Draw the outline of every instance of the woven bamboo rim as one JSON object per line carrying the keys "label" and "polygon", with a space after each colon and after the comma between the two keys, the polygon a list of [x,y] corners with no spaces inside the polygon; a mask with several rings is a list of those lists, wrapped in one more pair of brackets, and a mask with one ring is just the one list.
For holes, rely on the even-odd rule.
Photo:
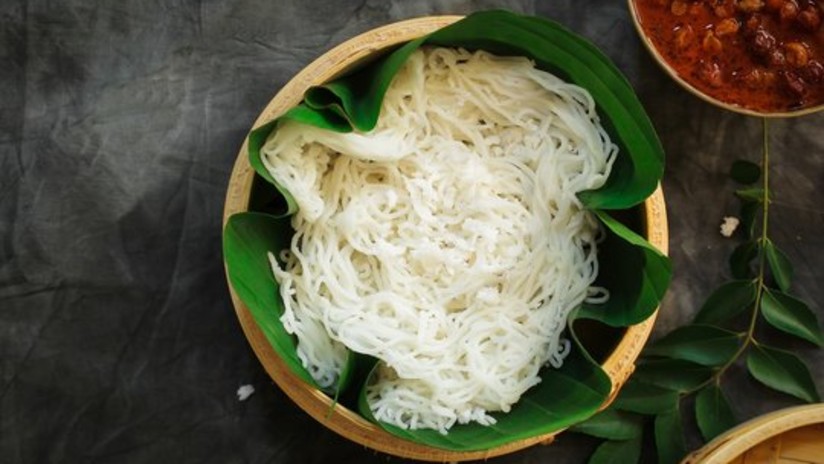
{"label": "woven bamboo rim", "polygon": [[726,432],[683,460],[681,464],[729,464],[768,463],[824,463],[824,404],[814,404],[780,410],[748,421]]}
{"label": "woven bamboo rim", "polygon": [[[457,452],[438,449],[410,442],[391,435],[342,405],[336,405],[330,414],[332,401],[328,396],[298,379],[276,354],[256,324],[251,314],[230,286],[231,297],[241,326],[255,353],[269,375],[297,405],[325,426],[348,439],[376,450],[401,457],[438,462],[476,460],[507,454],[540,443],[549,443],[558,432],[543,435],[506,444],[489,450],[469,452]],[[264,109],[253,125],[257,127],[278,116],[300,101],[305,90],[312,86],[328,81],[346,71],[374,53],[421,36],[459,20],[462,16],[431,16],[399,22],[368,31],[341,44],[321,56],[301,71],[279,91]],[[610,404],[620,388],[634,369],[634,363],[651,332],[657,312],[644,322],[628,328],[625,335],[603,365],[613,384],[611,393],[603,408]],[[223,227],[231,215],[248,210],[254,172],[248,161],[246,141],[237,156],[229,183],[224,210]],[[642,205],[645,238],[664,253],[668,253],[668,229],[663,195],[660,186]]]}
{"label": "woven bamboo rim", "polygon": [[772,118],[797,117],[810,114],[824,110],[824,103],[811,107],[790,111],[768,112],[757,111],[730,104],[717,99],[706,94],[696,88],[686,81],[671,67],[663,56],[659,52],[646,33],[642,26],[636,5],[636,0],[628,0],[630,13],[637,32],[642,42],[659,66],[675,81],[690,93],[707,102],[718,107],[741,114],[752,116]]}

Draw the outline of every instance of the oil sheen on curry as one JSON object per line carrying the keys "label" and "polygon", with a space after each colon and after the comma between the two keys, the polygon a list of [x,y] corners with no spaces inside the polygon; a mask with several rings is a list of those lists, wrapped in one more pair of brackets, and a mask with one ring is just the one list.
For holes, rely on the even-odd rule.
{"label": "oil sheen on curry", "polygon": [[679,76],[696,89],[722,102],[759,112],[785,112],[824,104],[824,28],[821,21],[824,16],[824,0],[634,0],[642,28],[659,53]]}

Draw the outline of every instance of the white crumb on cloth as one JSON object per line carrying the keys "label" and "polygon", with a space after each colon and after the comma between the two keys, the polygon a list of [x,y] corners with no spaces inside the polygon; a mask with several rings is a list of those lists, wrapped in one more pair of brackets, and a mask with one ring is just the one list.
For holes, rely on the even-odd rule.
{"label": "white crumb on cloth", "polygon": [[725,237],[731,237],[737,228],[741,221],[737,217],[731,216],[725,216],[721,225],[720,226],[720,233]]}
{"label": "white crumb on cloth", "polygon": [[246,384],[239,387],[236,393],[238,397],[238,401],[244,401],[248,399],[255,391],[254,387],[250,384]]}

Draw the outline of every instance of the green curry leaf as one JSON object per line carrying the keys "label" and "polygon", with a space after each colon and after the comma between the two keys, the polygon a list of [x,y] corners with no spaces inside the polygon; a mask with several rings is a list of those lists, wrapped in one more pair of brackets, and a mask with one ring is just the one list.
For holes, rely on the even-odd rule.
{"label": "green curry leaf", "polygon": [[752,279],[754,276],[752,265],[753,260],[757,257],[759,250],[759,245],[757,241],[751,240],[739,244],[730,255],[729,262],[730,269],[732,274],[735,279]]}
{"label": "green curry leaf", "polygon": [[819,346],[824,346],[824,335],[820,329],[818,319],[814,312],[802,301],[787,294],[779,291],[766,289],[763,294],[760,304],[761,313],[767,322],[777,329],[804,339]]}
{"label": "green curry leaf", "polygon": [[819,402],[820,398],[809,370],[805,363],[794,354],[790,352],[761,345],[756,345],[749,353],[746,362],[750,374],[757,380],[768,387],[791,395],[810,403]]}
{"label": "green curry leaf", "polygon": [[680,408],[676,407],[672,409],[656,416],[654,423],[656,449],[658,454],[658,460],[659,464],[678,464],[687,452],[684,436]]}
{"label": "green curry leaf", "polygon": [[645,360],[638,365],[634,375],[639,380],[646,383],[680,392],[688,392],[708,380],[714,372],[712,368],[688,361],[664,358],[664,359]]}
{"label": "green curry leaf", "polygon": [[785,292],[790,288],[794,272],[791,262],[786,256],[771,240],[767,239],[764,245],[764,251],[766,255],[767,261],[775,281],[779,288]]}
{"label": "green curry leaf", "polygon": [[711,384],[701,389],[696,396],[695,405],[696,421],[702,435],[706,441],[709,441],[737,424],[737,422],[726,397],[717,385]]}
{"label": "green curry leaf", "polygon": [[620,410],[633,412],[643,414],[657,414],[668,410],[676,406],[679,400],[679,396],[677,392],[670,389],[648,384],[634,378],[631,378],[623,387],[616,399],[613,407]]}
{"label": "green curry leaf", "polygon": [[634,464],[638,462],[640,458],[642,447],[642,437],[640,436],[625,440],[608,440],[601,444],[595,451],[588,461],[588,464]]}
{"label": "green curry leaf", "polygon": [[754,188],[749,188],[736,190],[735,193],[739,198],[745,201],[757,203],[764,201],[764,189],[759,187]]}
{"label": "green curry leaf", "polygon": [[617,410],[613,408],[609,408],[599,413],[585,421],[572,427],[570,430],[576,432],[592,436],[610,440],[626,440],[641,436],[642,432],[642,425],[639,416],[629,413]]}
{"label": "green curry leaf", "polygon": [[736,280],[727,283],[715,290],[708,298],[694,319],[694,323],[699,324],[715,324],[730,320],[748,308],[755,301],[757,289],[754,280]]}
{"label": "green curry leaf", "polygon": [[759,165],[747,160],[736,160],[731,164],[730,177],[737,182],[743,184],[752,184],[758,181],[761,175],[761,169]]}
{"label": "green curry leaf", "polygon": [[740,213],[741,219],[740,228],[743,232],[745,237],[749,239],[754,236],[758,217],[762,207],[759,201],[741,201]]}
{"label": "green curry leaf", "polygon": [[651,356],[661,356],[680,360],[689,361],[706,366],[720,366],[732,358],[742,343],[742,334],[735,333],[715,326],[697,324],[684,326],[671,332],[645,349],[644,354]]}

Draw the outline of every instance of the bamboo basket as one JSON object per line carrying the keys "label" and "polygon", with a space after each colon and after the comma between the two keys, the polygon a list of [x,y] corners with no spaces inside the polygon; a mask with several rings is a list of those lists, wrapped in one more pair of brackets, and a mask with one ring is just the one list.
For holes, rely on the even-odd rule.
{"label": "bamboo basket", "polygon": [[686,458],[681,464],[760,464],[764,463],[785,464],[824,464],[824,403],[783,409],[748,421],[726,432]]}
{"label": "bamboo basket", "polygon": [[[332,410],[333,399],[298,379],[272,349],[247,308],[230,286],[231,297],[241,326],[255,353],[269,375],[297,405],[326,427],[355,442],[376,450],[401,457],[438,462],[450,462],[483,459],[510,453],[540,443],[550,444],[557,432],[506,444],[489,450],[469,452],[457,452],[438,449],[410,442],[391,435],[347,408],[337,404]],[[278,116],[299,102],[307,88],[333,79],[388,48],[424,35],[459,20],[461,16],[431,16],[399,22],[368,31],[341,44],[321,56],[302,70],[279,91],[264,109],[253,125],[257,127]],[[620,388],[634,369],[634,364],[652,329],[657,312],[644,322],[629,327],[617,345],[602,365],[612,382],[612,391],[603,408],[612,401]],[[247,157],[247,145],[245,141],[237,157],[230,179],[224,208],[223,227],[232,214],[248,211],[254,174]],[[660,186],[640,208],[643,226],[642,234],[656,247],[664,253],[668,253],[668,229],[663,195]]]}

